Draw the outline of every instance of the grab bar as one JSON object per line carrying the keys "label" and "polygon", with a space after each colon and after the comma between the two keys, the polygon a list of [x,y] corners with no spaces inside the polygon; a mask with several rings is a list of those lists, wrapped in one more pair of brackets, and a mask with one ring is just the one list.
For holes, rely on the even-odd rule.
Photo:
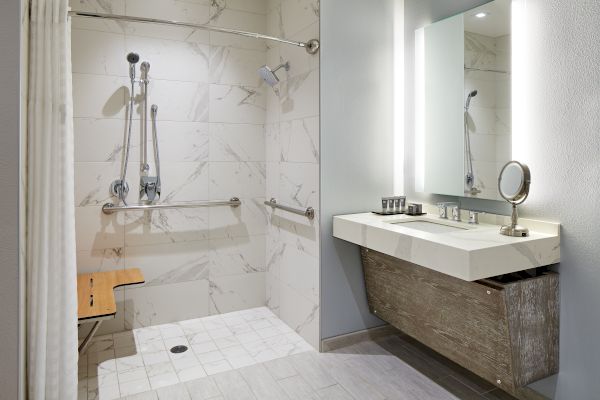
{"label": "grab bar", "polygon": [[264,204],[270,206],[274,209],[276,208],[296,214],[304,216],[311,220],[314,219],[315,213],[313,207],[309,207],[305,209],[299,209],[283,205],[278,204],[276,198],[271,198],[270,201],[264,201]]}
{"label": "grab bar", "polygon": [[147,210],[164,209],[194,208],[220,206],[226,206],[237,207],[241,205],[240,199],[236,197],[233,197],[229,200],[224,200],[208,201],[196,203],[165,204],[144,204],[121,206],[114,205],[113,203],[107,203],[103,205],[102,210],[104,214],[112,214],[116,212],[125,211]]}

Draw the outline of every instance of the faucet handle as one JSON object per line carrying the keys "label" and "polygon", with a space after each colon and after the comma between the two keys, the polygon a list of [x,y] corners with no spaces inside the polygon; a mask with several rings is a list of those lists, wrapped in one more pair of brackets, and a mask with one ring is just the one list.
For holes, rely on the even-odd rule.
{"label": "faucet handle", "polygon": [[469,210],[469,219],[468,223],[471,224],[479,224],[479,214],[484,214],[484,212],[472,210]]}
{"label": "faucet handle", "polygon": [[453,205],[452,208],[452,219],[455,221],[460,222],[461,220],[461,210],[459,205]]}

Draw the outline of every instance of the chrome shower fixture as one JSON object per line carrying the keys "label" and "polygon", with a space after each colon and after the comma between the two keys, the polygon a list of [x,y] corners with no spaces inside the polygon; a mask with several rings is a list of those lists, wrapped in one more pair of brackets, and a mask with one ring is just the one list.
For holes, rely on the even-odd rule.
{"label": "chrome shower fixture", "polygon": [[257,70],[260,76],[268,85],[272,87],[279,83],[279,79],[276,74],[279,69],[283,68],[287,71],[289,71],[290,67],[289,61],[281,64],[274,69],[271,69],[268,65],[264,65]]}
{"label": "chrome shower fixture", "polygon": [[468,95],[465,106],[465,110],[468,111],[470,107],[470,103],[472,98],[476,96],[477,96],[478,92],[477,90],[472,90]]}
{"label": "chrome shower fixture", "polygon": [[139,63],[139,55],[136,53],[132,52],[127,55],[127,60],[129,63],[129,71],[130,81],[134,81],[136,76],[136,72],[135,63],[136,65],[138,61]]}

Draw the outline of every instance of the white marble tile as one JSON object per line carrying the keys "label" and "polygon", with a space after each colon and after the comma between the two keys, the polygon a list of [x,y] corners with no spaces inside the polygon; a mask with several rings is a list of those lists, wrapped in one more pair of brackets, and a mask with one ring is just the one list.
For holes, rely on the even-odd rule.
{"label": "white marble tile", "polygon": [[211,46],[210,51],[210,70],[209,79],[210,83],[233,85],[244,85],[256,87],[262,82],[257,72],[258,68],[264,65],[266,54],[264,50],[250,50],[226,46]]}
{"label": "white marble tile", "polygon": [[[161,176],[161,193],[160,200],[164,203],[191,202],[205,200],[209,198],[208,188],[209,180],[209,164],[206,162],[171,162],[161,164],[160,170]],[[139,185],[134,186],[139,188]]]}
{"label": "white marble tile", "polygon": [[293,162],[297,162],[318,163],[320,159],[319,156],[319,117],[312,117],[304,119],[282,122],[280,126],[281,131],[280,135],[281,147],[281,153],[282,161]]}
{"label": "white marble tile", "polygon": [[77,251],[77,269],[78,273],[84,273],[101,272],[124,268],[123,250],[120,246],[116,248],[100,249],[93,249],[86,251]]}
{"label": "white marble tile", "polygon": [[198,242],[186,242],[178,243],[158,244],[147,246],[134,246],[126,247],[125,252],[125,258],[128,265],[134,265],[141,270],[144,275],[145,281],[144,286],[158,286],[166,284],[199,280],[208,278],[209,270],[209,256],[208,241],[202,241]]}
{"label": "white marble tile", "polygon": [[[209,131],[208,124],[204,122],[194,122],[164,121],[157,122],[158,140],[159,144],[160,160],[162,164],[182,162],[203,162],[208,161],[209,153]],[[152,148],[150,143],[148,149],[150,157]]]}
{"label": "white marble tile", "polygon": [[264,196],[266,172],[265,169],[265,163],[261,162],[216,162],[210,162],[209,168],[210,170],[210,198],[215,200],[220,199],[228,199],[233,196],[243,199],[250,198],[255,198]]}
{"label": "white marble tile", "polygon": [[251,13],[262,14],[267,14],[267,1],[263,0],[250,0],[252,1],[244,0],[228,0],[226,1],[221,1],[213,2],[212,8],[218,8],[219,2],[221,6],[225,6],[225,8],[234,10],[243,11]]}
{"label": "white marble tile", "polygon": [[128,78],[99,75],[74,73],[72,78],[73,92],[73,117],[111,118],[124,119],[125,117],[126,104],[129,94],[129,82]]}
{"label": "white marble tile", "polygon": [[121,34],[75,29],[73,29],[71,36],[72,69],[73,73],[95,74],[102,75],[112,75],[124,77],[128,77],[128,65],[124,56],[125,52],[125,35]]}
{"label": "white marble tile", "polygon": [[[204,44],[189,42],[151,38],[139,36],[128,35],[126,38],[126,48],[127,52],[137,52],[140,56],[140,62],[144,61],[148,61],[150,65],[149,75],[151,82],[155,79],[178,81],[203,82],[208,83],[209,67],[209,46]],[[158,102],[159,100],[155,98],[154,101]]]}
{"label": "white marble tile", "polygon": [[[75,162],[100,162],[121,163],[125,129],[126,129],[125,120],[118,119],[96,118],[74,118]],[[137,143],[133,140],[130,152],[130,160],[137,161]]]}
{"label": "white marble tile", "polygon": [[282,121],[290,120],[315,116],[319,114],[319,75],[317,70],[312,70],[307,72],[292,76],[285,81],[280,83],[281,117]]}
{"label": "white marble tile", "polygon": [[149,245],[162,243],[185,242],[196,242],[208,239],[209,234],[208,229],[208,223],[209,211],[205,208],[191,208],[187,209],[179,209],[157,210],[142,212],[125,212],[126,227],[125,244],[131,246]]}
{"label": "white marble tile", "polygon": [[127,327],[140,327],[154,325],[161,323],[175,322],[179,320],[208,315],[208,280],[203,280],[194,281],[160,286],[131,289],[125,289],[125,319]]}
{"label": "white marble tile", "polygon": [[319,208],[319,195],[318,191],[319,185],[319,166],[316,164],[302,163],[280,163],[280,185],[278,202],[291,206]]}
{"label": "white marble tile", "polygon": [[279,123],[269,123],[265,125],[266,162],[279,162],[283,160],[281,141],[281,132]]}
{"label": "white marble tile", "polygon": [[76,162],[74,166],[75,190],[75,205],[79,207],[90,206],[101,206],[106,203],[115,203],[118,199],[110,194],[109,187],[114,180],[119,178],[121,168],[117,163],[103,162]]}
{"label": "white marble tile", "polygon": [[319,306],[306,299],[289,286],[285,286],[280,293],[280,318],[287,324],[311,345],[315,348],[319,348],[320,339],[319,326]]}
{"label": "white marble tile", "polygon": [[214,277],[252,273],[265,271],[265,235],[233,238],[213,239],[210,242],[210,278]]}
{"label": "white marble tile", "polygon": [[[310,54],[305,51],[298,51],[298,47],[282,45],[279,48],[279,55],[281,59],[290,62],[290,70],[285,74],[285,79],[290,76],[295,76],[313,70],[319,70],[320,52],[316,54]],[[319,22],[317,21],[290,36],[289,39],[302,42],[306,42],[311,39],[319,39]]]}
{"label": "white marble tile", "polygon": [[[216,26],[228,28],[233,28],[241,30],[260,33],[265,31],[266,25],[266,15],[264,15],[220,7],[212,10],[210,24]],[[234,35],[215,32],[210,32],[210,41],[211,45],[222,46],[230,46],[239,48],[259,50],[267,50],[264,41]]]}
{"label": "white marble tile", "polygon": [[265,121],[265,113],[266,107],[264,91],[262,88],[242,85],[232,85],[210,84],[210,112],[209,121],[213,122],[263,124]]}
{"label": "white marble tile", "polygon": [[[176,0],[127,0],[127,15],[172,20],[197,24],[203,24],[208,22],[209,18],[209,8],[207,4]],[[179,40],[184,40],[208,43],[208,33],[205,31],[197,31],[187,28],[178,28],[170,26],[162,26],[154,24],[128,23],[126,28],[128,33],[136,35]]]}
{"label": "white marble tile", "polygon": [[202,365],[207,375],[214,375],[227,371],[231,370],[232,368],[228,361],[226,360],[220,360],[218,361],[210,362]]}
{"label": "white marble tile", "polygon": [[101,207],[75,207],[76,225],[76,246],[78,251],[87,251],[100,248],[118,248],[123,246],[124,235],[123,218],[123,214],[109,215],[102,214]]}
{"label": "white marble tile", "polygon": [[266,217],[266,212],[264,204],[264,198],[258,198],[254,199],[242,199],[242,204],[238,207],[234,208],[226,207],[212,207],[209,209],[210,221],[210,239],[233,237],[242,237],[252,235],[261,235],[265,233]]}
{"label": "white marble tile", "polygon": [[286,37],[290,37],[305,28],[319,21],[319,0],[283,0],[281,8],[283,24],[285,28],[285,33]]}
{"label": "white marble tile", "polygon": [[[146,371],[142,361],[142,365],[134,368],[128,369],[118,373],[118,378],[119,384],[123,384],[129,382],[142,380],[147,379],[147,375]],[[141,360],[141,355],[140,358]]]}
{"label": "white marble tile", "polygon": [[265,157],[265,133],[264,126],[260,124],[237,124],[211,123],[209,128],[210,136],[210,152],[209,159],[212,161],[264,161]]}
{"label": "white marble tile", "polygon": [[[186,121],[207,122],[209,115],[209,88],[206,83],[198,82],[187,82],[155,79],[151,81],[148,92],[149,102],[158,106],[157,121]],[[134,117],[139,119],[139,113],[135,113]]]}
{"label": "white marble tile", "polygon": [[157,389],[158,398],[161,400],[189,400],[190,398],[186,386],[179,384],[175,384],[177,385],[168,386]]}
{"label": "white marble tile", "polygon": [[265,304],[265,287],[264,285],[265,275],[262,271],[257,273],[250,273],[241,275],[217,277],[211,278],[210,283],[211,313],[220,313],[261,306]]}

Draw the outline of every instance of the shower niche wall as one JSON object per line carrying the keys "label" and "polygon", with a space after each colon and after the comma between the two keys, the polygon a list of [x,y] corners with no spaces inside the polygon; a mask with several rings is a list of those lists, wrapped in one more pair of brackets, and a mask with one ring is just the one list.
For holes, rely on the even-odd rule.
{"label": "shower niche wall", "polygon": [[[75,146],[75,184],[77,259],[79,273],[138,267],[144,272],[146,282],[142,287],[117,290],[118,311],[116,319],[103,322],[99,335],[267,305],[310,343],[318,348],[318,223],[265,207],[264,201],[272,197],[289,206],[318,206],[318,55],[309,55],[301,48],[222,33],[161,25],[72,17],[72,49]],[[72,10],[166,19],[277,35],[302,41],[318,37],[318,2],[280,0],[169,2],[159,0],[71,1]],[[100,210],[105,203],[120,203],[109,191],[110,184],[120,176],[130,96],[129,64],[125,56],[133,51],[150,64],[148,93],[150,104],[158,104],[157,124],[161,182],[160,203],[173,204],[240,198],[240,207],[181,208],[147,211],[129,211],[106,215]],[[127,181],[130,187],[127,203],[140,204],[139,191],[141,154],[142,96],[136,87]],[[285,60],[290,62],[290,71],[277,70],[280,82],[272,87],[264,83],[257,71],[264,64],[275,67]],[[152,137],[149,133],[147,145],[150,170],[155,171]]]}

